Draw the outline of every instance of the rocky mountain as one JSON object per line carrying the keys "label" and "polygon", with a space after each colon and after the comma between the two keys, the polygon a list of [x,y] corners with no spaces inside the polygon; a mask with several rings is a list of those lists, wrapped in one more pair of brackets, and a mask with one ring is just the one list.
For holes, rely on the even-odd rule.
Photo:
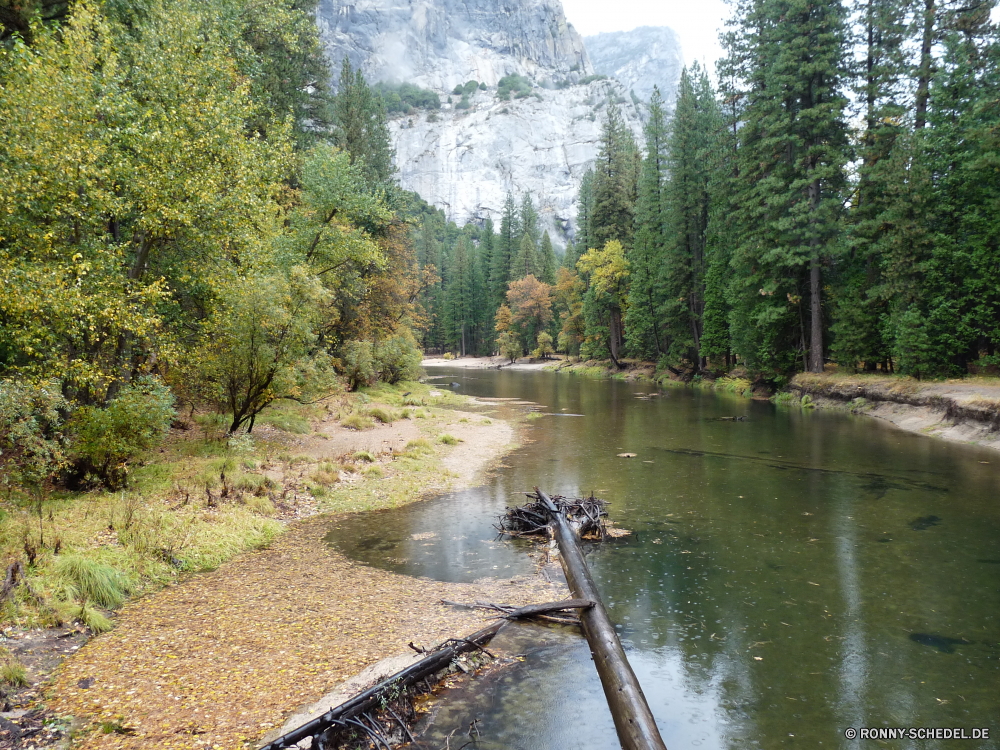
{"label": "rocky mountain", "polygon": [[[576,198],[583,173],[596,157],[602,117],[609,102],[617,102],[637,137],[641,138],[642,117],[622,83],[596,76],[582,38],[565,18],[560,0],[321,0],[317,10],[317,23],[335,74],[345,56],[372,82],[410,83],[437,92],[442,103],[441,110],[416,109],[391,119],[400,183],[443,210],[455,222],[483,221],[489,216],[497,223],[507,191],[533,194],[543,227],[549,229],[556,244],[562,244],[575,233]],[[457,95],[448,100],[454,87],[472,80],[485,84],[461,100]],[[522,76],[515,90],[497,88],[503,76]],[[676,75],[664,83],[672,92]]]}
{"label": "rocky mountain", "polygon": [[584,42],[591,61],[596,72],[615,78],[645,101],[651,96],[654,85],[659,86],[661,94],[671,109],[676,91],[676,85],[684,64],[680,43],[675,31],[666,27],[640,27],[630,31],[608,32],[586,37]]}

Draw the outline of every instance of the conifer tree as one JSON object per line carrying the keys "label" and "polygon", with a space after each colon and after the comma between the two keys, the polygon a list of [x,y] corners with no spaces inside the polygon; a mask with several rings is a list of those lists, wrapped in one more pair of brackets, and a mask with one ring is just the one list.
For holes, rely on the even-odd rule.
{"label": "conifer tree", "polygon": [[663,192],[666,241],[660,277],[662,287],[664,332],[668,343],[667,360],[676,367],[684,362],[690,363],[695,371],[702,371],[704,363],[701,348],[705,303],[707,263],[706,248],[710,207],[711,154],[715,134],[720,128],[721,118],[707,74],[695,64],[690,73],[686,70],[682,72],[676,109],[668,146],[667,168],[672,178]]}
{"label": "conifer tree", "polygon": [[571,240],[567,242],[565,251],[562,258],[561,267],[569,270],[575,272],[578,255],[574,244]]}
{"label": "conifer tree", "polygon": [[511,264],[518,251],[521,233],[519,217],[513,194],[508,192],[505,201],[501,219],[500,230],[496,240],[492,263],[490,287],[493,295],[494,308],[498,308],[505,303],[510,274]]}
{"label": "conifer tree", "polygon": [[602,248],[607,241],[616,240],[626,247],[631,247],[634,231],[634,217],[637,187],[637,175],[638,153],[632,134],[616,105],[612,104],[608,108],[605,122],[602,128],[598,158],[596,162],[592,187],[593,205],[588,223],[588,242]]}
{"label": "conifer tree", "polygon": [[661,356],[660,308],[663,302],[658,280],[664,260],[665,231],[664,214],[665,192],[669,178],[668,165],[666,114],[658,87],[654,87],[649,106],[649,118],[645,128],[645,157],[642,164],[636,209],[636,231],[634,245],[627,253],[632,276],[625,321],[626,337],[629,350],[638,356],[646,358]]}
{"label": "conifer tree", "polygon": [[522,236],[529,236],[533,244],[537,248],[540,240],[538,229],[538,215],[531,196],[527,191],[522,196],[519,219],[520,237],[518,237],[518,244]]}
{"label": "conifer tree", "polygon": [[594,172],[592,168],[588,168],[583,174],[577,204],[578,209],[577,222],[576,245],[581,249],[576,253],[577,257],[591,248],[590,233],[590,225],[593,212],[593,192]]}
{"label": "conifer tree", "polygon": [[509,281],[515,281],[530,275],[538,277],[539,269],[538,254],[534,243],[531,237],[528,233],[524,233],[521,238],[517,252],[512,261],[509,277]]}
{"label": "conifer tree", "polygon": [[821,372],[824,358],[823,267],[837,255],[847,156],[847,132],[844,120],[845,99],[841,91],[846,65],[845,9],[841,1],[806,5],[786,0],[741,0],[736,7],[741,30],[727,39],[733,68],[741,72],[746,102],[740,136],[739,202],[744,230],[733,258],[740,284],[734,295],[734,311],[742,337],[739,354],[753,367],[779,374],[794,369],[795,339],[808,354],[807,370]]}
{"label": "conifer tree", "polygon": [[540,280],[549,285],[554,285],[556,281],[556,271],[557,261],[550,237],[548,231],[545,231],[542,237],[541,243],[539,267],[540,267]]}
{"label": "conifer tree", "polygon": [[387,190],[391,188],[395,168],[393,164],[394,154],[389,133],[383,99],[371,91],[360,70],[352,71],[349,59],[345,56],[342,66],[337,91],[332,104],[335,143],[350,154],[352,164],[358,162],[369,185],[373,188]]}

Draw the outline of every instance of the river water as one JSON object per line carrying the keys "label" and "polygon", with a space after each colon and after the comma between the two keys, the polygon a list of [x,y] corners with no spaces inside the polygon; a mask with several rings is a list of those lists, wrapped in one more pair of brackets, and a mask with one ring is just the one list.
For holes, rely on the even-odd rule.
{"label": "river water", "polygon": [[[857,748],[867,741],[845,739],[848,727],[937,727],[990,728],[990,740],[960,742],[903,740],[881,746],[1000,748],[1000,454],[902,432],[870,418],[776,407],[769,403],[680,389],[660,393],[648,385],[548,373],[433,369],[461,394],[534,400],[549,414],[531,422],[524,447],[513,453],[487,485],[397,509],[339,519],[329,541],[356,560],[417,576],[453,581],[528,573],[535,568],[525,543],[496,541],[492,524],[507,504],[524,502],[522,492],[537,484],[551,494],[576,495],[593,492],[609,501],[611,518],[634,534],[587,548],[588,562],[668,748],[799,747]],[[520,626],[507,637],[520,638],[526,657],[519,665],[445,700],[428,747],[460,725],[456,746],[474,717],[483,737],[474,747],[536,750],[617,748],[615,731],[585,639],[572,628]]]}

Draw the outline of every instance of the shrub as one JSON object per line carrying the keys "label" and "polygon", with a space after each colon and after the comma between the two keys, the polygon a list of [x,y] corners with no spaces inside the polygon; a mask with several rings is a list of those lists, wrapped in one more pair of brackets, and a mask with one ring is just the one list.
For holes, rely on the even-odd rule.
{"label": "shrub", "polygon": [[65,466],[64,440],[61,430],[67,403],[61,394],[57,381],[35,385],[6,380],[0,382],[0,484],[11,483],[30,488],[37,488],[49,480]]}
{"label": "shrub", "polygon": [[422,109],[435,110],[440,109],[440,99],[437,93],[428,89],[424,89],[409,83],[396,84],[381,82],[372,87],[374,91],[381,95],[385,103],[387,112],[391,114],[402,112],[407,113],[412,109]]}
{"label": "shrub", "polygon": [[515,98],[523,98],[530,95],[532,87],[530,80],[523,76],[516,74],[510,74],[500,79],[498,85],[497,98],[503,100],[510,100],[512,93]]}
{"label": "shrub", "polygon": [[371,342],[361,341],[348,341],[343,344],[340,353],[340,371],[347,378],[349,389],[354,391],[363,386],[369,386],[375,383],[378,377],[378,373],[373,356],[373,348]]}
{"label": "shrub", "polygon": [[394,384],[404,380],[414,381],[420,379],[422,354],[413,336],[408,332],[397,334],[376,345],[373,350],[373,365],[379,379],[390,384]]}
{"label": "shrub", "polygon": [[445,352],[442,356],[443,360],[450,361],[456,359],[455,354],[451,352]]}
{"label": "shrub", "polygon": [[120,394],[103,408],[87,406],[78,409],[71,423],[78,466],[82,473],[97,478],[110,489],[119,489],[127,483],[129,461],[158,444],[165,435],[175,415],[173,394],[156,378],[146,376],[123,388]]}

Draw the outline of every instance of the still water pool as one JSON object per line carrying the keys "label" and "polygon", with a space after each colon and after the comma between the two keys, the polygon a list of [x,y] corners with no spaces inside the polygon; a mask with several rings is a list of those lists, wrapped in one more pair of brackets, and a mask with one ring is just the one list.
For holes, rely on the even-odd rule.
{"label": "still water pool", "polygon": [[[523,543],[496,542],[492,524],[506,505],[524,502],[522,493],[537,484],[551,494],[578,495],[592,491],[609,501],[611,517],[633,535],[588,548],[588,561],[668,748],[797,747],[857,748],[868,743],[844,738],[847,727],[990,727],[989,741],[903,741],[880,746],[906,748],[1000,748],[1000,454],[902,432],[868,417],[805,411],[690,390],[672,390],[650,398],[652,386],[547,373],[432,369],[466,395],[525,399],[542,404],[549,415],[531,422],[525,442],[485,486],[405,507],[338,520],[329,541],[354,559],[413,575],[453,581],[528,573],[535,567]],[[617,748],[615,730],[585,640],[571,629],[520,627],[507,637],[523,639],[527,659],[516,667],[445,702],[437,723],[442,736],[477,717],[483,738],[475,747],[535,750]],[[440,532],[430,545],[424,533]]]}

